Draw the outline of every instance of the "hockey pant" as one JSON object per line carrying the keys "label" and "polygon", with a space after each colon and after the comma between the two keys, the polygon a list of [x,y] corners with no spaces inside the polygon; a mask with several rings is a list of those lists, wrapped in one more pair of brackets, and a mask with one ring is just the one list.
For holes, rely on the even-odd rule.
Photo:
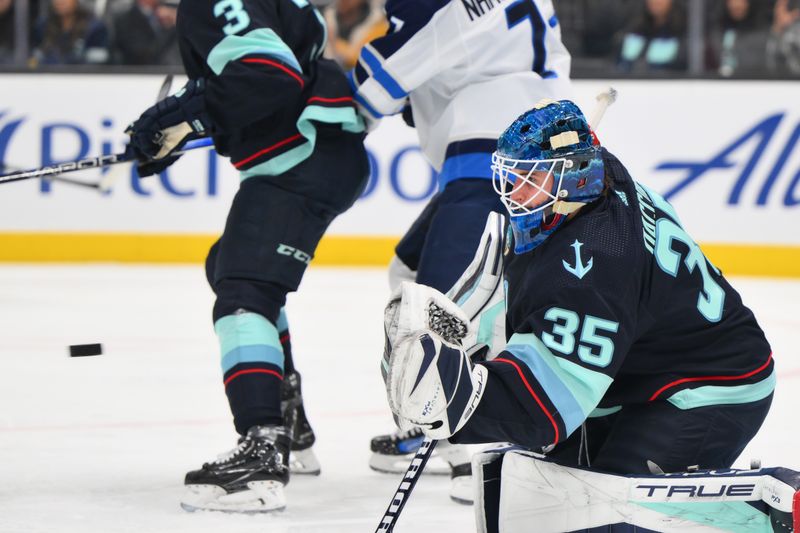
{"label": "hockey pant", "polygon": [[445,188],[434,196],[396,247],[396,255],[407,267],[416,272],[416,282],[435,288],[443,293],[447,293],[473,259],[486,223],[487,216],[492,211],[505,214],[505,210],[489,179],[461,179],[448,183]]}
{"label": "hockey pant", "polygon": [[206,261],[207,278],[216,296],[213,312],[214,327],[220,342],[225,389],[237,431],[243,435],[250,426],[281,423],[280,386],[284,372],[293,370],[290,356],[288,326],[282,311],[288,293],[296,290],[322,236],[333,219],[351,206],[362,192],[368,178],[369,166],[361,135],[321,130],[314,153],[306,160],[279,176],[251,176],[244,180],[233,200],[222,237],[212,246]]}

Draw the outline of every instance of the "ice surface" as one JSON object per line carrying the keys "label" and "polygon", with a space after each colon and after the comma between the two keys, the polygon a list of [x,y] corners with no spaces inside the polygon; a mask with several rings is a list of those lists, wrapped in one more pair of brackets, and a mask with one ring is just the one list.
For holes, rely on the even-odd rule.
{"label": "ice surface", "polygon": [[[184,473],[234,446],[235,440],[220,375],[216,341],[211,326],[210,310],[213,298],[200,267],[84,266],[14,265],[0,268],[0,532],[216,532],[373,532],[401,476],[376,474],[367,468],[369,437],[392,428],[378,367],[382,346],[382,310],[388,291],[383,270],[310,268],[298,294],[291,295],[288,306],[296,362],[303,375],[307,411],[318,436],[317,452],[324,472],[319,478],[294,476],[287,490],[289,507],[282,514],[247,516],[183,512],[178,505]],[[763,429],[743,455],[738,466],[748,466],[750,457],[761,457],[765,466],[780,465],[798,469],[796,406],[800,391],[800,312],[800,281],[733,279],[748,305],[755,311],[774,348],[779,380],[774,407]],[[449,502],[447,477],[423,476],[402,515],[395,532],[463,532],[474,530],[472,509]],[[103,342],[103,356],[69,359],[67,345]]]}

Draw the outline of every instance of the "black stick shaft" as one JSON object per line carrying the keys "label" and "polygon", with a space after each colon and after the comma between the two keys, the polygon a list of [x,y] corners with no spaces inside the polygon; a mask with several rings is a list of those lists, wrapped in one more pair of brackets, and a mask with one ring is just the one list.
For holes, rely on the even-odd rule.
{"label": "black stick shaft", "polygon": [[5,183],[29,179],[46,177],[59,175],[65,173],[94,168],[99,168],[107,166],[126,162],[128,161],[123,154],[112,154],[108,155],[52,165],[33,170],[15,172],[5,175],[0,176],[0,184]]}
{"label": "black stick shaft", "polygon": [[[9,174],[0,175],[0,184],[17,181],[36,178],[47,178],[65,173],[103,167],[133,161],[123,153],[117,154],[112,154],[56,164],[32,170],[13,172]],[[200,148],[207,148],[213,146],[213,140],[209,138],[205,138],[187,142],[180,151],[171,155],[182,155],[188,151]]]}
{"label": "black stick shaft", "polygon": [[375,533],[392,533],[397,520],[420,476],[438,441],[427,438],[426,437],[417,451],[408,468],[384,515],[376,529]]}

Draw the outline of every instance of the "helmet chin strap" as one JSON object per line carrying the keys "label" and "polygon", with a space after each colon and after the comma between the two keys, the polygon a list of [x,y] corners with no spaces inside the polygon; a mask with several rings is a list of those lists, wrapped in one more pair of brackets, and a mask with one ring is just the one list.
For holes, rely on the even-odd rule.
{"label": "helmet chin strap", "polygon": [[581,202],[556,201],[552,207],[553,212],[557,214],[566,215],[572,214],[585,205],[587,203]]}

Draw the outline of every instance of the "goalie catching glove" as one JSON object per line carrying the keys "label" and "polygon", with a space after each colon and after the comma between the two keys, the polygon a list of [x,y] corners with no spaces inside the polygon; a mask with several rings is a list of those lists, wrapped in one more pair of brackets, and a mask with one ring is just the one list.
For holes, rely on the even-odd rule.
{"label": "goalie catching glove", "polygon": [[205,109],[205,82],[202,78],[188,81],[184,87],[174,95],[167,97],[148,109],[134,122],[128,126],[126,132],[131,138],[125,153],[127,157],[138,160],[137,169],[141,177],[159,173],[176,161],[180,157],[171,155],[178,150],[188,141],[211,135],[211,121]]}
{"label": "goalie catching glove", "polygon": [[385,346],[382,368],[390,408],[399,427],[405,430],[417,425],[429,438],[442,439],[450,437],[464,426],[476,408],[483,394],[488,372],[483,366],[473,366],[461,344],[462,339],[470,335],[469,319],[457,305],[435,289],[410,282],[404,282],[392,296],[384,314]]}

